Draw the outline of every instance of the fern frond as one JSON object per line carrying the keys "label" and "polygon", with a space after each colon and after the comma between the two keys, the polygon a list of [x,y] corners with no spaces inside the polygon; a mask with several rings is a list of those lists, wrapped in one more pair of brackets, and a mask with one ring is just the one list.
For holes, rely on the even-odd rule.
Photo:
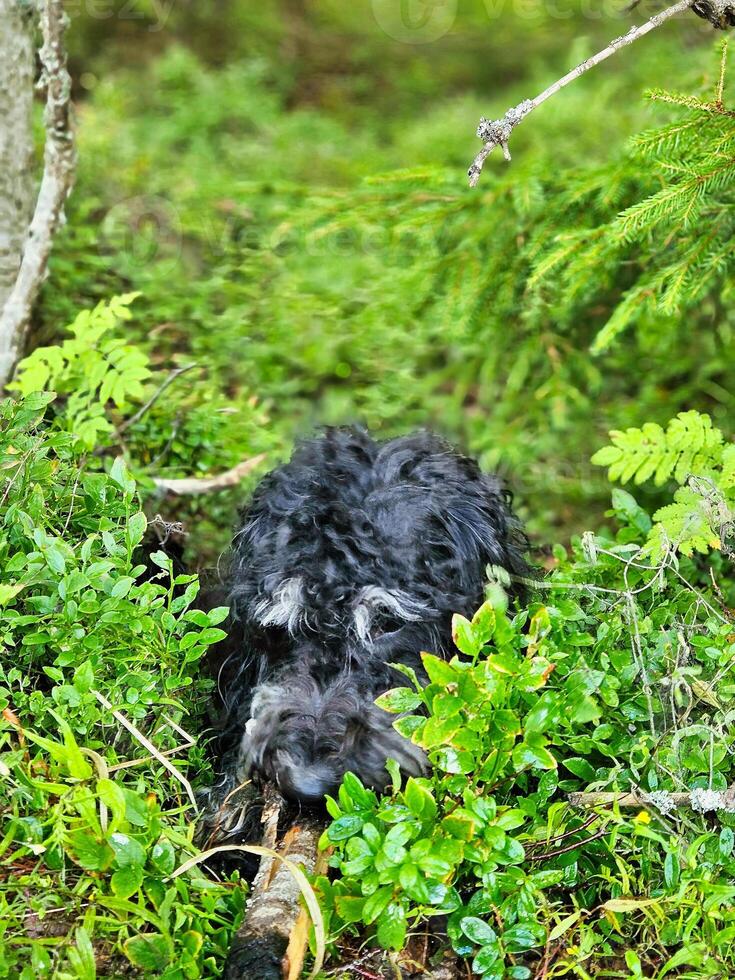
{"label": "fern frond", "polygon": [[655,485],[659,486],[672,476],[681,484],[691,475],[708,475],[721,462],[723,438],[721,431],[713,425],[709,415],[694,411],[682,412],[668,423],[666,430],[656,423],[646,423],[643,427],[611,432],[612,444],[598,451],[592,458],[593,465],[608,466],[608,475],[611,481],[643,483],[652,478]]}
{"label": "fern frond", "polygon": [[735,490],[735,444],[730,443],[723,449],[722,458],[722,472],[720,484],[724,491]]}
{"label": "fern frond", "polygon": [[678,488],[675,493],[673,502],[657,510],[653,515],[654,525],[650,533],[646,549],[654,559],[660,559],[667,549],[672,546],[682,554],[689,556],[696,552],[704,554],[713,549],[721,549],[720,531],[714,527],[712,519],[703,503],[702,496],[689,486]]}

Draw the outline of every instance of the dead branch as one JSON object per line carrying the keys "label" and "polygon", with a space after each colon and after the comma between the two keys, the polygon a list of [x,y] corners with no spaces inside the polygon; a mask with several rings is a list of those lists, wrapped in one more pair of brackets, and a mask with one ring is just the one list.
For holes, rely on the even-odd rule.
{"label": "dead branch", "polygon": [[[611,806],[616,805],[622,809],[631,808],[640,808],[645,805],[645,800],[639,793],[633,792],[626,793],[604,792],[573,792],[568,795],[568,803],[575,808],[584,808],[596,806]],[[685,792],[668,794],[675,806],[688,806],[690,794]]]}
{"label": "dead branch", "polygon": [[606,48],[586,60],[551,85],[533,99],[528,99],[509,109],[501,119],[489,120],[482,116],[477,131],[477,135],[485,144],[475,158],[468,171],[468,175],[470,187],[475,187],[479,180],[485,160],[496,146],[500,146],[506,160],[511,160],[508,144],[513,129],[536,108],[567,85],[624,47],[633,43],[671,18],[692,7],[696,0],[681,0],[677,3],[652,17],[642,25],[631,28],[625,35],[610,42]]}
{"label": "dead branch", "polygon": [[156,487],[174,495],[197,495],[221,490],[238,484],[265,460],[266,454],[260,454],[250,459],[245,460],[226,472],[208,478],[184,478],[178,479],[152,478]]}
{"label": "dead branch", "polygon": [[109,700],[99,692],[92,688],[91,693],[136,740],[178,781],[182,784],[196,813],[200,811],[193,791],[189,782],[184,776],[169,760],[166,755],[162,753],[119,711],[115,710]]}
{"label": "dead branch", "polygon": [[43,174],[35,209],[29,228],[18,274],[0,315],[0,388],[8,381],[23,348],[33,305],[44,279],[55,234],[63,221],[63,208],[74,181],[76,158],[71,116],[71,81],[67,69],[64,36],[68,21],[63,8],[63,0],[43,0],[41,7],[41,28],[43,40],[40,55],[43,72],[41,81],[47,92],[45,117],[46,137]]}
{"label": "dead branch", "polygon": [[554,850],[542,853],[530,853],[526,859],[530,862],[550,860],[551,859],[585,846],[594,841],[609,835],[610,831],[607,827],[580,840]]}
{"label": "dead branch", "polygon": [[[265,854],[253,883],[244,922],[237,933],[229,953],[223,980],[244,980],[255,977],[261,980],[296,980],[301,976],[308,940],[309,916],[299,902],[301,888],[287,867],[270,854]],[[326,866],[326,856],[318,853],[318,841],[325,826],[314,820],[306,820],[289,828],[278,847],[278,854],[301,867],[309,874],[322,872]],[[262,820],[264,825],[263,846],[271,851],[275,848],[279,819],[284,804],[282,798],[270,787],[266,797]]]}
{"label": "dead branch", "polygon": [[149,399],[135,414],[125,421],[118,427],[116,435],[119,436],[142,419],[145,414],[151,409],[165,391],[177,378],[199,366],[195,362],[187,365],[173,369],[157,390],[153,394]]}
{"label": "dead branch", "polygon": [[578,808],[601,806],[615,806],[624,809],[652,807],[665,815],[677,809],[688,809],[700,813],[722,811],[730,813],[735,812],[735,784],[724,791],[719,791],[696,788],[689,792],[678,792],[656,791],[648,793],[640,790],[625,793],[605,792],[576,792],[569,794],[568,799],[570,806]]}

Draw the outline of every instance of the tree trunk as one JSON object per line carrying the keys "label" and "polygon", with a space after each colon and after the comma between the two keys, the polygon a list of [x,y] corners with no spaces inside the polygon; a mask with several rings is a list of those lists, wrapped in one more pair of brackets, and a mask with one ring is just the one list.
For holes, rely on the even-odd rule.
{"label": "tree trunk", "polygon": [[33,162],[32,109],[35,69],[33,36],[34,7],[20,0],[0,0],[0,311],[16,281],[32,212],[34,187]]}
{"label": "tree trunk", "polygon": [[[14,280],[0,294],[0,386],[5,385],[23,351],[33,305],[46,275],[54,235],[62,222],[64,205],[73,184],[76,157],[71,117],[71,80],[67,71],[64,35],[68,22],[62,0],[0,0],[0,80],[0,137],[0,146],[5,154],[13,154],[6,167],[0,154],[0,199],[9,200],[13,238],[7,240],[8,272],[15,270]],[[30,224],[26,194],[18,191],[17,186],[24,186],[29,173],[30,135],[30,104],[33,88],[32,27],[24,22],[23,9],[31,17],[40,11],[42,84],[46,89],[44,170]],[[17,260],[10,250],[17,245]]]}

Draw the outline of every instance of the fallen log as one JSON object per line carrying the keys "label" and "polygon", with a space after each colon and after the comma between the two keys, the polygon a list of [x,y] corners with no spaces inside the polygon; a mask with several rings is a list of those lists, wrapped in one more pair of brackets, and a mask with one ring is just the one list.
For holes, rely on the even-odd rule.
{"label": "fallen log", "polygon": [[[296,980],[301,976],[307,947],[310,919],[308,913],[300,904],[301,888],[288,867],[269,853],[261,858],[260,866],[252,885],[245,918],[232,943],[223,975],[224,980]],[[306,874],[321,873],[326,867],[326,855],[318,852],[318,842],[325,825],[315,819],[304,819],[290,827],[277,846],[278,824],[284,801],[272,790],[266,795],[262,821],[264,825],[263,846],[302,868]]]}

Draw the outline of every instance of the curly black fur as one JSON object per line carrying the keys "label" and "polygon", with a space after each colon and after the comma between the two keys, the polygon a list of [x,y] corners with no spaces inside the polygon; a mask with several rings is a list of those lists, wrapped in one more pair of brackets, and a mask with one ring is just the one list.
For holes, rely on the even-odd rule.
{"label": "curly black fur", "polygon": [[470,614],[482,601],[488,563],[520,576],[528,575],[525,536],[511,509],[510,498],[495,477],[482,474],[476,462],[458,453],[435,435],[420,433],[381,443],[358,429],[333,429],[298,446],[290,462],[267,475],[257,489],[234,541],[229,586],[239,646],[220,682],[229,718],[229,748],[223,792],[255,771],[274,781],[285,796],[302,802],[316,802],[335,790],[347,770],[355,772],[366,784],[380,789],[387,782],[386,759],[396,759],[405,773],[418,774],[425,764],[421,750],[394,731],[392,716],[373,705],[377,695],[402,682],[392,663],[407,664],[421,673],[420,651],[451,654],[451,617],[454,612]]}

